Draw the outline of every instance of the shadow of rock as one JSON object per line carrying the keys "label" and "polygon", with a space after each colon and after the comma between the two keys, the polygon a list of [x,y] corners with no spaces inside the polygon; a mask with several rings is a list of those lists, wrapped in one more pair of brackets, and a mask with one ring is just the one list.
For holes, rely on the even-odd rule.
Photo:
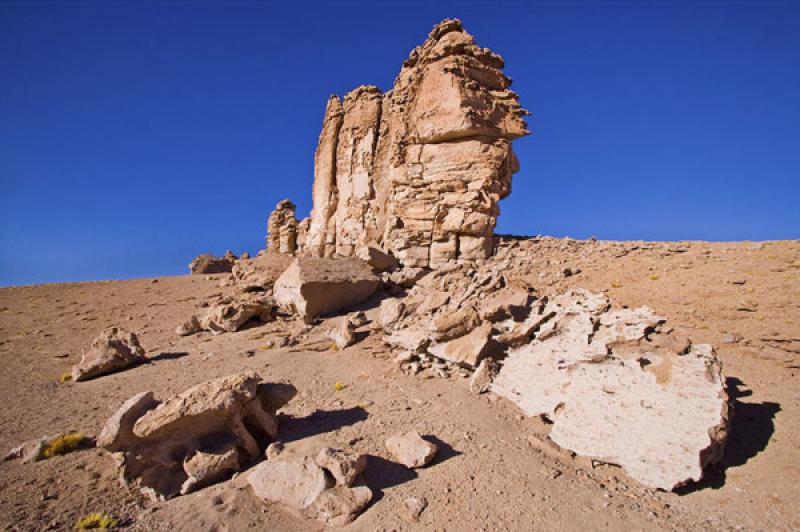
{"label": "shadow of rock", "polygon": [[365,483],[373,492],[373,498],[370,505],[373,505],[383,498],[383,490],[416,479],[418,475],[415,471],[400,464],[375,455],[367,455],[367,466],[365,471],[362,475]]}
{"label": "shadow of rock", "polygon": [[781,409],[780,405],[774,402],[754,403],[743,402],[738,399],[752,395],[752,391],[742,388],[746,385],[739,379],[734,377],[727,377],[726,382],[726,388],[732,405],[733,413],[730,425],[730,431],[722,462],[711,466],[707,469],[702,480],[674,491],[682,496],[704,488],[718,489],[725,485],[727,468],[741,466],[766,448],[774,431],[774,417]]}
{"label": "shadow of rock", "polygon": [[448,444],[438,438],[438,437],[430,435],[421,436],[426,441],[433,443],[437,446],[437,452],[432,462],[427,467],[432,467],[452,458],[461,455],[462,453],[455,450]]}
{"label": "shadow of rock", "polygon": [[368,412],[359,406],[341,410],[317,410],[308,416],[301,418],[280,415],[279,440],[285,443],[328,432],[366,420],[368,416]]}
{"label": "shadow of rock", "polygon": [[189,352],[161,352],[149,358],[149,361],[152,362],[166,360],[173,360],[181,358],[189,355]]}

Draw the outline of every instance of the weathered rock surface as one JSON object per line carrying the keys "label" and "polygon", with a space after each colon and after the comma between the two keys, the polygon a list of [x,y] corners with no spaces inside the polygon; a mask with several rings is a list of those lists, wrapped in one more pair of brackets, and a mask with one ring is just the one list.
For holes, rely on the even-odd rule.
{"label": "weathered rock surface", "polygon": [[268,299],[257,299],[249,300],[240,298],[224,300],[209,307],[205,316],[199,320],[200,328],[216,334],[228,332],[234,332],[239,330],[246,324],[252,320],[257,320],[264,323],[274,320],[275,303]]}
{"label": "weathered rock surface", "polygon": [[112,452],[117,452],[136,442],[136,438],[133,434],[133,427],[137,420],[143,416],[146,412],[156,407],[159,403],[154,397],[153,392],[147,391],[138,394],[128,399],[106,423],[97,439],[97,446]]}
{"label": "weathered rock surface", "polygon": [[185,493],[214,482],[239,469],[240,465],[261,457],[267,442],[278,434],[275,410],[290,400],[296,391],[291,385],[264,383],[255,372],[248,372],[212,380],[198,385],[161,403],[154,400],[149,392],[137,395],[126,402],[106,424],[99,443],[109,451],[122,453],[123,480],[138,485],[144,493],[157,498],[166,498]]}
{"label": "weathered rock surface", "polygon": [[408,267],[437,268],[452,262],[471,262],[488,257],[493,251],[493,233],[499,211],[498,202],[510,192],[511,177],[520,167],[511,149],[511,140],[529,134],[517,96],[509,87],[512,81],[501,72],[504,64],[502,57],[477,45],[458,20],[445,20],[434,28],[425,42],[410,53],[391,91],[384,94],[375,86],[360,86],[340,100],[333,95],[328,101],[316,154],[312,210],[304,243],[297,251],[319,257],[352,256],[368,246],[380,246]]}
{"label": "weathered rock surface", "polygon": [[353,306],[364,301],[373,295],[380,285],[380,281],[365,262],[355,258],[333,259],[310,257],[298,257],[276,281],[274,287],[274,298],[281,307],[295,312],[304,319],[312,319],[316,317],[335,313]]}
{"label": "weathered rock surface", "polygon": [[263,462],[253,469],[247,479],[256,496],[269,502],[281,503],[301,516],[312,519],[316,519],[333,526],[342,526],[352,521],[366,506],[372,498],[372,491],[365,486],[349,487],[345,484],[337,485],[330,481],[324,470],[310,457],[305,456],[284,460],[280,459]]}
{"label": "weathered rock surface", "polygon": [[406,433],[395,435],[386,440],[386,447],[394,458],[400,463],[410,468],[415,468],[422,467],[430,463],[435,456],[438,449],[435,444],[422,438],[415,429]]}
{"label": "weathered rock surface", "polygon": [[80,363],[72,368],[72,377],[75,382],[83,381],[124,369],[133,365],[147,362],[147,357],[136,335],[119,327],[109,327],[93,340],[89,351],[83,354]]}
{"label": "weathered rock surface", "polygon": [[297,244],[298,222],[295,215],[296,207],[290,200],[284,199],[278,203],[268,219],[267,232],[267,251],[271,253],[276,253],[293,255],[297,248]]}
{"label": "weathered rock surface", "polygon": [[331,339],[336,347],[337,350],[342,350],[356,343],[357,339],[355,332],[356,326],[355,322],[348,318],[346,318],[339,321],[339,323],[328,330],[328,335]]}
{"label": "weathered rock surface", "polygon": [[352,453],[343,450],[328,447],[321,449],[316,458],[316,464],[330,472],[336,481],[337,485],[351,486],[357,477],[366,470],[367,463],[366,456]]}
{"label": "weathered rock surface", "polygon": [[552,299],[540,312],[548,317],[529,344],[511,350],[490,388],[493,392],[514,402],[527,414],[544,416],[554,423],[550,437],[555,443],[580,455],[622,466],[630,476],[651,487],[669,490],[701,478],[704,466],[721,459],[728,428],[728,402],[720,365],[710,345],[694,345],[687,353],[682,346],[677,353],[674,347],[683,343],[660,340],[659,324],[665,320],[646,308],[609,310],[610,303],[605,296],[576,289]]}
{"label": "weathered rock surface", "polygon": [[223,257],[218,257],[208,254],[204,254],[197,257],[189,264],[191,274],[203,274],[226,273],[230,273],[237,258],[229,249]]}

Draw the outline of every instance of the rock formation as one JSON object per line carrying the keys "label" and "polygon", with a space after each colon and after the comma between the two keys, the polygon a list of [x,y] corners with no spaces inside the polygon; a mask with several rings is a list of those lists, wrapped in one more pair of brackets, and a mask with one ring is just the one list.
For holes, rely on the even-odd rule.
{"label": "rock formation", "polygon": [[294,254],[297,248],[297,241],[298,223],[295,215],[296,211],[296,206],[289,199],[284,199],[277,204],[274,210],[269,217],[267,228],[267,248],[268,252],[274,252],[284,254]]}
{"label": "rock formation", "polygon": [[108,421],[97,442],[108,451],[118,453],[122,467],[122,481],[137,484],[143,492],[156,498],[167,498],[186,493],[215,482],[236,471],[243,465],[260,458],[269,439],[275,438],[277,431],[276,411],[293,397],[296,390],[289,384],[263,383],[258,375],[251,371],[216,379],[195,386],[161,403],[154,399],[151,392],[144,392],[126,401]]}
{"label": "rock formation", "polygon": [[610,302],[605,296],[576,289],[549,300],[538,315],[546,317],[532,342],[510,351],[491,387],[491,391],[514,402],[527,414],[544,416],[554,424],[549,437],[560,446],[581,455],[622,466],[630,476],[650,487],[670,490],[702,477],[704,466],[721,460],[729,422],[728,402],[719,362],[710,345],[691,345],[688,341],[658,332],[657,327],[664,319],[657,316],[648,308],[609,310]]}
{"label": "rock formation", "polygon": [[90,350],[82,355],[81,362],[72,368],[72,379],[77,382],[87,380],[124,369],[130,366],[148,361],[144,350],[135,334],[118,327],[109,327],[103,331],[93,340]]}
{"label": "rock formation", "polygon": [[[498,201],[510,193],[511,177],[520,168],[511,148],[511,140],[529,134],[517,96],[509,87],[512,81],[501,72],[505,62],[499,55],[477,45],[458,20],[445,20],[434,28],[425,42],[411,52],[391,90],[383,94],[376,86],[360,86],[340,100],[334,95],[328,101],[316,152],[311,217],[298,224],[294,218],[294,206],[285,199],[270,217],[270,248],[286,253],[298,252],[318,257],[353,256],[368,246],[377,246],[395,256],[406,267],[437,268],[451,262],[472,262],[492,255],[493,233],[499,212]],[[302,226],[302,246],[293,235]]]}
{"label": "rock formation", "polygon": [[217,257],[208,254],[204,254],[197,257],[189,264],[190,271],[192,275],[201,274],[226,273],[231,272],[234,264],[237,259],[236,255],[229,249],[223,257]]}

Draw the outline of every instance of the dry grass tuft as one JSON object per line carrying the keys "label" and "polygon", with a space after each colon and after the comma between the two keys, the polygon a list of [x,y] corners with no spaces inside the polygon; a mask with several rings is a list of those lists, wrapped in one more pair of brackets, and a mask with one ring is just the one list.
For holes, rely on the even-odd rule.
{"label": "dry grass tuft", "polygon": [[76,530],[98,529],[102,529],[106,530],[115,528],[118,523],[116,519],[101,513],[92,513],[79,520],[76,524]]}

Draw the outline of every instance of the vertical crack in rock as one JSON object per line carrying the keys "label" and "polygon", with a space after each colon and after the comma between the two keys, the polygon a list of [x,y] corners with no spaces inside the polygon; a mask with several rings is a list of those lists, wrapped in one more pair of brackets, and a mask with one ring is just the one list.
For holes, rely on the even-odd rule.
{"label": "vertical crack in rock", "polygon": [[410,267],[438,268],[454,261],[471,263],[491,256],[499,201],[510,193],[512,175],[520,168],[510,142],[529,133],[523,117],[529,113],[519,105],[518,95],[509,89],[512,81],[501,72],[505,62],[499,55],[477,45],[458,20],[446,20],[434,27],[427,40],[411,52],[389,92],[383,93],[376,86],[360,86],[346,95],[341,103],[334,95],[328,102],[316,154],[311,220],[298,223],[297,253],[319,256],[353,256],[366,246],[379,246]]}

